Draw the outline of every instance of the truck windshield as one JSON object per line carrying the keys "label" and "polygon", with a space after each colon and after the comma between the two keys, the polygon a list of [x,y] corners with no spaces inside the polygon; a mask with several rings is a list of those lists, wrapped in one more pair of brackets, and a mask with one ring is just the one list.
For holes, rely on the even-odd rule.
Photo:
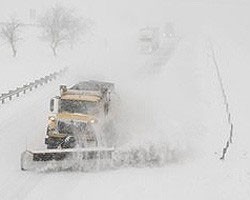
{"label": "truck windshield", "polygon": [[98,110],[98,104],[97,102],[83,101],[65,100],[61,100],[60,109],[61,112],[75,113],[88,114],[96,114]]}

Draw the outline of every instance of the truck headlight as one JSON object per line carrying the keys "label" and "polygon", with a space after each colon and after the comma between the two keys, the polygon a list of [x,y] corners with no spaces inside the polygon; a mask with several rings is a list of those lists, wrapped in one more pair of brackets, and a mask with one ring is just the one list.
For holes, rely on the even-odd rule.
{"label": "truck headlight", "polygon": [[54,121],[57,119],[53,116],[51,116],[50,115],[49,120]]}

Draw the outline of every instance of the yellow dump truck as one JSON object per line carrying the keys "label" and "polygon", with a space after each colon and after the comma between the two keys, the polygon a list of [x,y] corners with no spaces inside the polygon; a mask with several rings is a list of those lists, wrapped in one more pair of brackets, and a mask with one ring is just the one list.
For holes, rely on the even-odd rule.
{"label": "yellow dump truck", "polygon": [[[112,95],[114,92],[114,84],[106,82],[92,81],[83,81],[69,88],[64,85],[60,85],[60,96],[57,96],[51,99],[50,104],[50,110],[51,114],[48,118],[47,130],[45,134],[45,144],[47,149],[37,151],[27,150],[21,154],[21,169],[24,170],[35,169],[43,167],[53,166],[59,168],[65,167],[72,168],[81,166],[87,169],[90,165],[93,168],[98,159],[98,165],[100,168],[100,162],[104,165],[108,165],[114,150],[111,143],[105,134],[105,126],[110,126],[110,120],[111,103]],[[108,131],[112,131],[109,127]]]}

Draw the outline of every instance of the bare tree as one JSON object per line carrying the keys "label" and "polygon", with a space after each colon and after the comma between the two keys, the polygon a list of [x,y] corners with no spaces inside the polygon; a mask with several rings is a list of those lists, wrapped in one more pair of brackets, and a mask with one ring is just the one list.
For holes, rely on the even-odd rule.
{"label": "bare tree", "polygon": [[8,22],[2,23],[2,25],[0,35],[0,36],[6,43],[10,44],[13,53],[13,57],[16,57],[17,53],[17,42],[21,39],[20,34],[20,28],[21,24],[19,20],[15,17],[11,17]]}
{"label": "bare tree", "polygon": [[58,48],[65,44],[66,43],[73,44],[73,42],[79,38],[81,34],[80,33],[83,28],[83,24],[81,18],[75,16],[73,11],[62,6],[58,4],[48,10],[42,17],[40,21],[41,27],[42,27],[44,32],[43,37],[44,40],[48,42],[53,52],[54,56],[58,55],[57,54]]}

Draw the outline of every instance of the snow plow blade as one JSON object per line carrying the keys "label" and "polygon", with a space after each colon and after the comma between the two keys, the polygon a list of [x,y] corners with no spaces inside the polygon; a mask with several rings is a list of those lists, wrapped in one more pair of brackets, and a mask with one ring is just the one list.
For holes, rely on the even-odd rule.
{"label": "snow plow blade", "polygon": [[112,167],[112,155],[114,151],[114,148],[81,148],[79,149],[76,148],[72,149],[49,149],[38,151],[33,151],[27,150],[21,154],[21,169],[25,171],[54,171],[69,170],[90,171],[103,170]]}

